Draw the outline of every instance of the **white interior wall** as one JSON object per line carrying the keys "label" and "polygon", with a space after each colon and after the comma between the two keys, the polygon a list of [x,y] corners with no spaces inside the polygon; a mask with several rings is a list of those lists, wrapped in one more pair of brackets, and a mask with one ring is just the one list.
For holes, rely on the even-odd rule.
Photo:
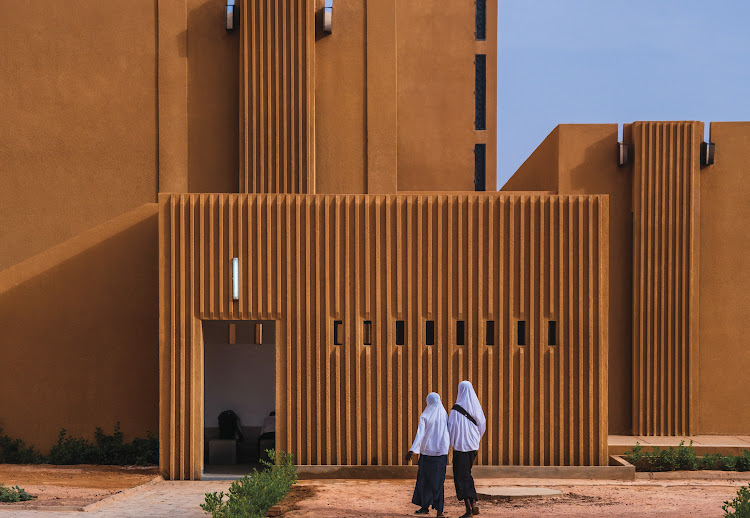
{"label": "white interior wall", "polygon": [[[205,427],[218,427],[218,415],[225,410],[233,410],[240,416],[242,426],[261,426],[265,417],[275,410],[275,343],[265,343],[261,345],[251,344],[206,344],[204,361],[205,389]],[[264,329],[264,343],[266,333]]]}

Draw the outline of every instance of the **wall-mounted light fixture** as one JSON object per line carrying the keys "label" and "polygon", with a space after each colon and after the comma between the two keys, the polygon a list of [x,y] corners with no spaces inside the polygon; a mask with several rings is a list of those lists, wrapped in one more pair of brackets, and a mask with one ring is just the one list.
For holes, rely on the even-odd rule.
{"label": "wall-mounted light fixture", "polygon": [[712,142],[702,142],[701,147],[701,166],[708,166],[713,165],[715,156],[715,144]]}
{"label": "wall-mounted light fixture", "polygon": [[623,167],[629,164],[629,147],[628,143],[620,141],[618,144],[618,166]]}
{"label": "wall-mounted light fixture", "polygon": [[227,0],[227,4],[225,6],[225,29],[227,32],[231,32],[239,26],[239,7],[235,5],[235,0]]}
{"label": "wall-mounted light fixture", "polygon": [[233,300],[239,300],[239,259],[236,257],[232,259],[232,296]]}
{"label": "wall-mounted light fixture", "polygon": [[323,32],[330,34],[332,33],[332,4],[333,0],[325,0],[323,11]]}

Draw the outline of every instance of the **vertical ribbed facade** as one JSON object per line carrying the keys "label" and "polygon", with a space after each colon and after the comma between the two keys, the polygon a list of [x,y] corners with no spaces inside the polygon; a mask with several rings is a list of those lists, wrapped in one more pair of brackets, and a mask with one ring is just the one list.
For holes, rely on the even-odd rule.
{"label": "vertical ribbed facade", "polygon": [[[411,443],[427,393],[437,391],[449,409],[461,380],[472,380],[488,419],[488,429],[478,453],[481,465],[607,465],[608,208],[607,197],[526,195],[400,195],[390,196],[210,195],[161,195],[160,200],[160,274],[161,470],[171,479],[199,479],[203,456],[203,319],[277,320],[276,390],[277,447],[292,452],[300,465],[400,465]],[[231,258],[239,257],[239,301],[231,300]],[[396,322],[404,321],[405,344],[396,346]],[[518,345],[518,321],[526,322],[526,345]],[[334,344],[334,321],[342,321],[341,345]],[[556,345],[549,345],[549,320],[557,324]],[[434,321],[434,345],[427,345],[427,321]],[[457,321],[464,321],[464,345],[457,345]],[[487,321],[493,321],[493,340],[486,340]],[[369,345],[365,345],[364,320],[370,321]]]}
{"label": "vertical ribbed facade", "polygon": [[315,188],[314,173],[314,47],[315,38],[314,2],[302,0],[241,0],[240,4],[241,30],[240,59],[240,193],[313,193]]}
{"label": "vertical ribbed facade", "polygon": [[699,177],[699,145],[702,138],[702,124],[694,122],[638,122],[631,125],[635,150],[633,193],[633,432],[637,435],[688,435],[693,429],[694,370],[696,360],[698,311]]}

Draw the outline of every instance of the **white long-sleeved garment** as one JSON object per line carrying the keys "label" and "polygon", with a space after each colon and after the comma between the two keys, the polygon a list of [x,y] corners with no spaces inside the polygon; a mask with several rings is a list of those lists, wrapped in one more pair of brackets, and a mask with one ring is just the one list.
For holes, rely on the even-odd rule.
{"label": "white long-sleeved garment", "polygon": [[470,381],[463,381],[459,384],[456,404],[460,406],[470,415],[474,418],[477,424],[472,423],[467,417],[457,411],[452,409],[448,418],[447,426],[449,431],[450,443],[454,450],[465,452],[474,451],[478,451],[481,438],[486,430],[486,419],[476,394]]}
{"label": "white long-sleeved garment", "polygon": [[447,455],[449,450],[449,439],[447,425],[447,414],[445,409],[442,404],[440,397],[437,393],[432,392],[427,397],[427,405],[420,417],[417,432],[413,444],[410,449],[413,453],[431,456],[436,456]]}

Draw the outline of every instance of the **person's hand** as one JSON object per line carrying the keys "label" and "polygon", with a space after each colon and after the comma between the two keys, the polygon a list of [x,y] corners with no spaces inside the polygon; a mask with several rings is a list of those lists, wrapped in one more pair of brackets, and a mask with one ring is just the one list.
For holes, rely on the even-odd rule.
{"label": "person's hand", "polygon": [[411,451],[409,451],[406,455],[405,457],[406,461],[411,461],[411,460],[413,456],[413,452]]}

